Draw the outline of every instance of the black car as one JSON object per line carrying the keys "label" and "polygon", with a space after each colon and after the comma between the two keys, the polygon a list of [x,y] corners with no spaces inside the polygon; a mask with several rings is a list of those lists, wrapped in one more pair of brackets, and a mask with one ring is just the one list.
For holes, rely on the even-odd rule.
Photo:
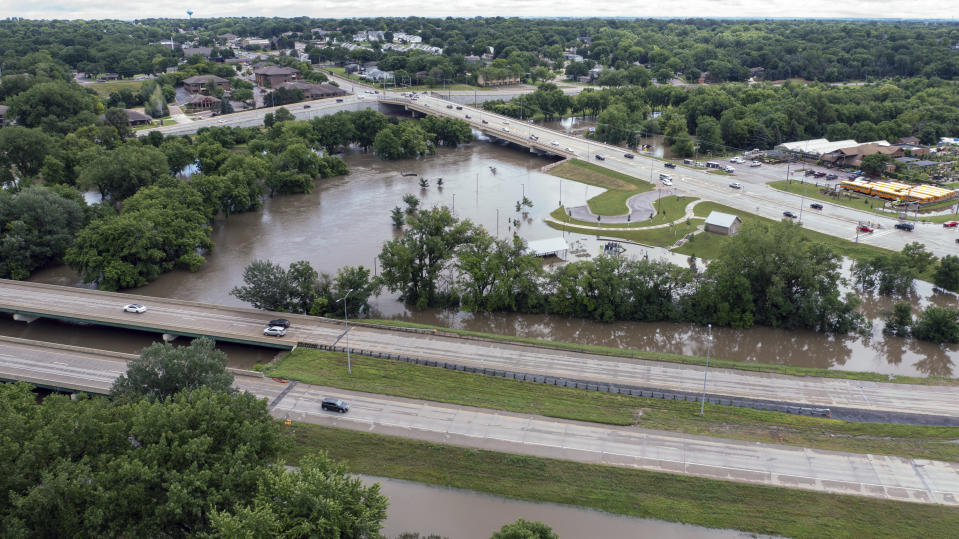
{"label": "black car", "polygon": [[629,159],[634,159],[634,155],[631,153],[625,153],[624,156],[625,157]]}
{"label": "black car", "polygon": [[446,108],[451,109],[453,109],[453,105],[447,105]]}
{"label": "black car", "polygon": [[280,326],[278,327],[288,328],[291,326],[291,322],[287,319],[275,319],[268,322],[268,327],[273,327]]}
{"label": "black car", "polygon": [[668,162],[663,165],[667,168],[673,169],[676,168],[676,164],[674,163]]}
{"label": "black car", "polygon": [[596,154],[595,157],[595,159],[602,161],[605,160],[605,157],[600,154]]}
{"label": "black car", "polygon": [[346,413],[350,408],[348,403],[340,399],[332,398],[324,398],[321,405],[321,409],[342,413]]}
{"label": "black car", "polygon": [[788,218],[797,218],[797,215],[790,211],[784,211],[782,215]]}
{"label": "black car", "polygon": [[815,174],[815,170],[810,169],[806,169],[804,173],[805,176],[810,176]]}
{"label": "black car", "polygon": [[895,223],[894,227],[901,230],[909,231],[913,231],[914,229],[914,224],[912,223],[905,222]]}
{"label": "black car", "polygon": [[819,203],[814,203],[810,204],[810,207],[814,209],[821,210],[823,209],[823,205]]}
{"label": "black car", "polygon": [[835,173],[831,173],[826,175],[826,179],[829,180],[834,180],[838,178],[838,175],[834,174]]}

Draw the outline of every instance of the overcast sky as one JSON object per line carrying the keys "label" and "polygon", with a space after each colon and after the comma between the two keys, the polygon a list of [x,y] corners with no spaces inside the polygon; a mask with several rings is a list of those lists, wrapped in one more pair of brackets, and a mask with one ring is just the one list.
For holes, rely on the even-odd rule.
{"label": "overcast sky", "polygon": [[433,16],[437,17],[508,16],[547,17],[557,16],[598,17],[622,16],[635,17],[756,17],[903,18],[955,18],[959,9],[948,9],[949,2],[938,0],[917,0],[905,3],[891,0],[847,0],[843,2],[824,0],[688,0],[681,2],[644,2],[624,0],[457,0],[444,2],[420,0],[189,0],[0,0],[0,17],[21,17],[33,19],[85,19],[186,18],[186,9],[192,9],[196,17],[242,16],[313,17]]}

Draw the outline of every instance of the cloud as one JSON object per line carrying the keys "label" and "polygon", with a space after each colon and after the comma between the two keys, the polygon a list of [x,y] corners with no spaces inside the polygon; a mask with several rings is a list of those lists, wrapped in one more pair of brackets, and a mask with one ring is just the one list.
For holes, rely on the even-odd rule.
{"label": "cloud", "polygon": [[919,14],[941,13],[941,1],[919,0],[910,4],[907,13],[876,10],[876,0],[851,0],[839,4],[824,0],[795,1],[791,0],[733,0],[688,0],[684,2],[632,3],[615,0],[572,1],[566,0],[488,0],[441,2],[418,0],[374,0],[349,2],[293,0],[264,1],[234,0],[227,1],[171,0],[111,2],[100,0],[77,0],[69,2],[42,0],[0,0],[0,16],[34,19],[87,19],[186,18],[186,9],[192,9],[196,17],[246,16],[286,17],[307,16],[321,18],[396,16],[470,17],[478,16],[567,17],[740,17],[744,18],[813,17],[850,18],[904,16]]}

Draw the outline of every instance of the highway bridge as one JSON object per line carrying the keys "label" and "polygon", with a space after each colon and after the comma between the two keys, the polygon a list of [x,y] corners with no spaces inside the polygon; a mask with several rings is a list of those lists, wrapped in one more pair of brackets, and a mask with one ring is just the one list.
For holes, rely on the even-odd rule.
{"label": "highway bridge", "polygon": [[[619,427],[472,407],[357,392],[298,383],[281,383],[252,372],[235,376],[235,387],[266,399],[271,413],[275,418],[429,441],[444,444],[731,481],[884,499],[953,506],[959,505],[959,464],[932,460],[838,452],[689,435],[630,427]],[[107,393],[115,378],[126,371],[125,355],[18,339],[0,338],[0,379],[18,379],[56,388],[67,388],[101,394]],[[340,397],[352,403],[349,414],[323,412],[320,403],[324,397]]]}
{"label": "highway bridge", "polygon": [[[292,350],[299,343],[328,347],[343,342],[344,324],[334,320],[177,300],[0,279],[0,310],[27,322],[33,317],[47,317],[78,322],[136,329],[165,334],[168,338],[206,336],[221,340]],[[522,373],[542,378],[576,380],[596,386],[646,388],[679,394],[698,394],[703,388],[703,367],[578,352],[547,347],[472,338],[423,330],[350,325],[350,342],[352,351],[379,357],[402,355],[438,365],[470,367],[482,371]],[[854,417],[857,413],[874,421],[959,425],[959,415],[955,407],[956,386],[883,383],[836,378],[799,377],[731,369],[711,369],[709,373],[708,395],[802,406],[842,410]],[[285,338],[265,337],[262,333],[268,320],[281,316],[293,322]],[[122,312],[126,303],[141,303],[149,308],[144,314]]]}

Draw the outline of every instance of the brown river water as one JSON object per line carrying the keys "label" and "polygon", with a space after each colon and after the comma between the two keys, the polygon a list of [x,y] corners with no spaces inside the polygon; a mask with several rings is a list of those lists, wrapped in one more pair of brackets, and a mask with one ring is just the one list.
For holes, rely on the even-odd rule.
{"label": "brown river water", "polygon": [[[228,294],[240,282],[243,268],[254,259],[268,259],[285,266],[297,260],[307,260],[319,271],[333,273],[343,265],[377,266],[376,257],[383,243],[394,236],[389,212],[407,192],[419,195],[423,206],[450,205],[458,216],[482,224],[491,233],[506,237],[513,232],[512,219],[519,219],[518,233],[528,241],[563,235],[545,224],[543,218],[561,202],[568,206],[582,204],[601,190],[545,174],[538,170],[552,161],[522,149],[478,141],[455,149],[440,148],[435,156],[414,160],[386,162],[360,151],[345,154],[351,175],[318,181],[312,194],[268,198],[262,210],[233,216],[217,224],[212,235],[216,246],[199,272],[172,272],[134,293],[229,305],[244,305]],[[786,331],[764,328],[741,330],[714,328],[710,355],[727,359],[916,376],[953,376],[959,348],[882,336],[880,316],[891,308],[892,300],[866,297],[861,310],[876,323],[872,334],[833,337],[806,331]],[[376,299],[372,315],[493,333],[702,356],[706,354],[706,329],[688,324],[623,322],[608,324],[543,315],[478,314],[436,310],[413,312],[388,294]],[[117,330],[77,329],[64,338],[59,324],[51,322],[29,329],[13,324],[0,323],[0,333],[9,334],[31,333],[36,338],[83,340],[89,346],[130,349],[148,335],[119,337]],[[74,271],[58,266],[35,273],[31,281],[78,286],[82,285]],[[916,308],[932,303],[956,306],[955,295],[934,293],[930,284],[919,282],[912,302]],[[567,257],[598,254],[602,239],[566,233],[567,241],[581,249]],[[686,258],[661,250],[627,245],[627,256],[667,257],[670,261],[685,266]],[[254,363],[272,352],[245,351],[232,348],[231,359],[245,366]],[[515,211],[515,204],[525,194],[535,206],[523,215]],[[418,184],[419,177],[430,179],[430,186],[422,191]],[[117,345],[104,341],[130,339]]]}

